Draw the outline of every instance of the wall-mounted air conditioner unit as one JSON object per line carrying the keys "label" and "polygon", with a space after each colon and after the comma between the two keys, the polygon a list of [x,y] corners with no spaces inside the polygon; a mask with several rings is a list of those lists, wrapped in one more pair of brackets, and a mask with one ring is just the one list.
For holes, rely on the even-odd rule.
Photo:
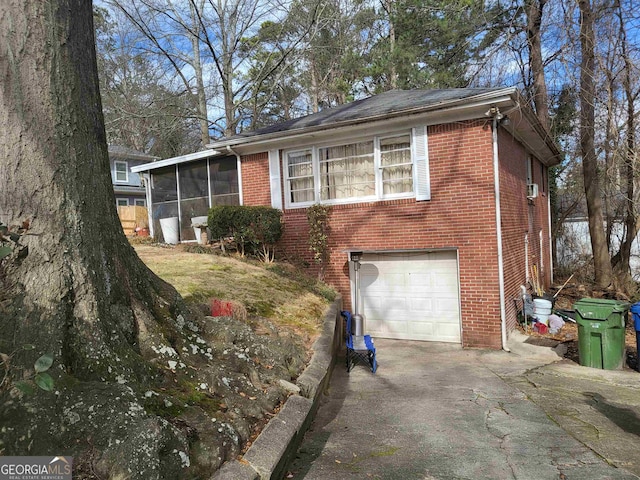
{"label": "wall-mounted air conditioner unit", "polygon": [[527,198],[529,199],[533,199],[537,197],[538,197],[538,184],[532,183],[534,184],[528,184],[527,187]]}

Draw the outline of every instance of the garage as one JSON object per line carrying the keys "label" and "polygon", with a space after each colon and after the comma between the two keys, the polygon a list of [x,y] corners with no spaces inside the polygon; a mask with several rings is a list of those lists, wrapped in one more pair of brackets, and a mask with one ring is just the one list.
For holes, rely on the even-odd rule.
{"label": "garage", "polygon": [[[457,252],[453,250],[446,251],[414,252],[393,252],[363,253],[360,265],[359,313],[363,313],[365,318],[365,332],[375,337],[461,343],[461,330]],[[351,288],[355,289],[355,272],[351,261]]]}

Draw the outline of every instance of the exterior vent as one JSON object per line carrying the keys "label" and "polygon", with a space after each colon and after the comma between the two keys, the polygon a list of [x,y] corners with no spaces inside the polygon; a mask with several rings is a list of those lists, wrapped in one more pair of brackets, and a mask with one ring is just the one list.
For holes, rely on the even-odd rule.
{"label": "exterior vent", "polygon": [[538,197],[538,184],[533,183],[535,184],[528,184],[527,187],[527,198],[529,199],[533,199]]}

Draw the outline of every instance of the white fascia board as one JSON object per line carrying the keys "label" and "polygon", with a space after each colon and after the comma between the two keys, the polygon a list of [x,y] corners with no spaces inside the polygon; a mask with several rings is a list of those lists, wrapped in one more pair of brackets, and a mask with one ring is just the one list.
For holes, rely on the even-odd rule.
{"label": "white fascia board", "polygon": [[158,159],[161,157],[158,157],[146,154],[139,154],[114,152],[108,151],[108,155],[110,159],[120,159],[143,160],[153,161]]}
{"label": "white fascia board", "polygon": [[[502,109],[517,105],[517,90],[514,86],[500,90],[462,99],[458,99],[427,106],[420,106],[395,112],[321,125],[241,138],[231,139],[209,144],[208,147],[220,149],[232,146],[245,154],[264,150],[270,145],[276,143],[280,145],[284,142],[296,142],[305,137],[321,136],[321,132],[348,128],[357,130],[359,126],[369,130],[373,124],[407,120],[422,117],[425,124],[437,124],[444,123],[444,116],[449,121],[477,118],[484,116],[485,110],[481,109],[497,106]],[[251,152],[242,151],[245,146],[251,150]]]}
{"label": "white fascia board", "polygon": [[221,155],[225,153],[218,150],[210,149],[189,154],[148,163],[132,167],[130,170],[135,173],[148,171],[164,167],[201,159]]}
{"label": "white fascia board", "polygon": [[279,137],[266,140],[256,137],[255,142],[235,147],[237,151],[243,155],[262,152],[275,147],[283,150],[326,142],[346,141],[359,138],[365,135],[378,135],[395,131],[408,130],[417,125],[433,125],[485,118],[490,122],[491,118],[484,115],[491,106],[497,106],[501,109],[507,109],[514,105],[510,99],[502,100],[478,105],[452,108],[445,110],[422,112],[397,116],[383,117],[372,120],[370,116],[367,121],[341,126],[335,123],[328,129],[309,131],[293,135],[283,132]]}

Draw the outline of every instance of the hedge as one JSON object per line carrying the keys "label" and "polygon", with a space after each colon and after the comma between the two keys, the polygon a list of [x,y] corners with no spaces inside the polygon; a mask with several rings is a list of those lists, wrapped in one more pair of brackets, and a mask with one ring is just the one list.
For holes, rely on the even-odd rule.
{"label": "hedge", "polygon": [[281,211],[270,207],[260,206],[238,206],[220,205],[212,207],[209,211],[208,225],[212,238],[224,239],[232,237],[237,249],[241,254],[249,253],[261,257],[266,260],[271,260],[273,252],[273,245],[281,238],[283,231]]}

